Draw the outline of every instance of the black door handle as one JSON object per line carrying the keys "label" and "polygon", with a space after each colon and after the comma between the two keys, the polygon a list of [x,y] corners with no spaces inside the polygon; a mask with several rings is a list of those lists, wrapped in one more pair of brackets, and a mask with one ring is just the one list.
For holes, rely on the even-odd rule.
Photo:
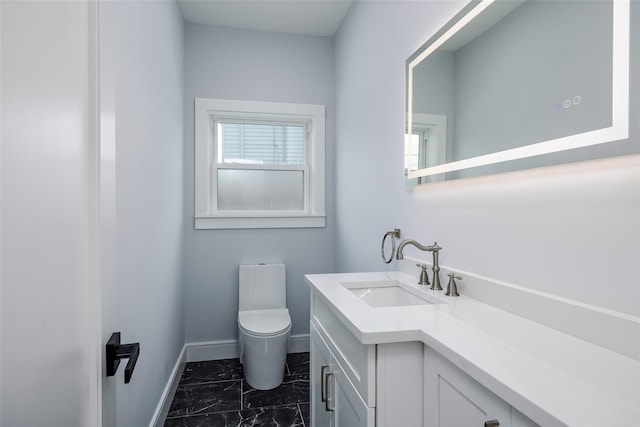
{"label": "black door handle", "polygon": [[125,368],[124,379],[124,383],[129,383],[132,375],[139,355],[140,349],[139,343],[125,344],[120,344],[120,331],[112,334],[106,345],[106,376],[114,376],[120,364],[120,359],[129,359]]}

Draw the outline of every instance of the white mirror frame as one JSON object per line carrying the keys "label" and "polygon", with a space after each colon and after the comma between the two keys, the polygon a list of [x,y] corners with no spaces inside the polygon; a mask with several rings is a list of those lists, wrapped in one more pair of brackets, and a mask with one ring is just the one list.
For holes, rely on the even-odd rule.
{"label": "white mirror frame", "polygon": [[[612,69],[613,73],[612,96],[612,125],[608,127],[501,151],[413,171],[408,171],[407,178],[412,179],[481,166],[584,147],[625,139],[629,138],[629,65],[630,33],[630,0],[613,0],[613,46]],[[430,44],[418,55],[408,63],[407,84],[407,129],[412,129],[413,115],[412,111],[413,99],[413,69],[489,6],[497,0],[482,0]]]}

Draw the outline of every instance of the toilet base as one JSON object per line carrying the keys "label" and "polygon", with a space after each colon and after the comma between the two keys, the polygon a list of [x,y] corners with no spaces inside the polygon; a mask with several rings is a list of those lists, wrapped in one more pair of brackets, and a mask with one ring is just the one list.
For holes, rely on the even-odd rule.
{"label": "toilet base", "polygon": [[246,382],[253,388],[260,390],[269,390],[278,387],[283,381],[287,355],[288,351],[288,339],[290,330],[278,336],[264,337],[251,336],[241,331],[239,333],[240,338],[239,345],[240,360],[243,365]]}

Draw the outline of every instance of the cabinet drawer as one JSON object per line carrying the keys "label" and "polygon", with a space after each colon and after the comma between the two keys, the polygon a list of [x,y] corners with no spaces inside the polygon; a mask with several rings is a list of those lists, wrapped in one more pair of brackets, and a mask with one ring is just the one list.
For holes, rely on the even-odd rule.
{"label": "cabinet drawer", "polygon": [[368,406],[375,407],[375,345],[363,345],[355,337],[321,299],[312,294],[312,321],[344,370],[345,374],[353,384]]}

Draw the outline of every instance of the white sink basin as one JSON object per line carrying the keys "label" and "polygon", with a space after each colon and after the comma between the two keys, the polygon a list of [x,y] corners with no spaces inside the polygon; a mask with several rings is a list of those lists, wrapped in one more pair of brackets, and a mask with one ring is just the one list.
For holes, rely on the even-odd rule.
{"label": "white sink basin", "polygon": [[414,289],[401,282],[392,280],[384,281],[354,282],[344,282],[341,284],[357,297],[372,307],[385,307],[438,304],[447,302]]}

